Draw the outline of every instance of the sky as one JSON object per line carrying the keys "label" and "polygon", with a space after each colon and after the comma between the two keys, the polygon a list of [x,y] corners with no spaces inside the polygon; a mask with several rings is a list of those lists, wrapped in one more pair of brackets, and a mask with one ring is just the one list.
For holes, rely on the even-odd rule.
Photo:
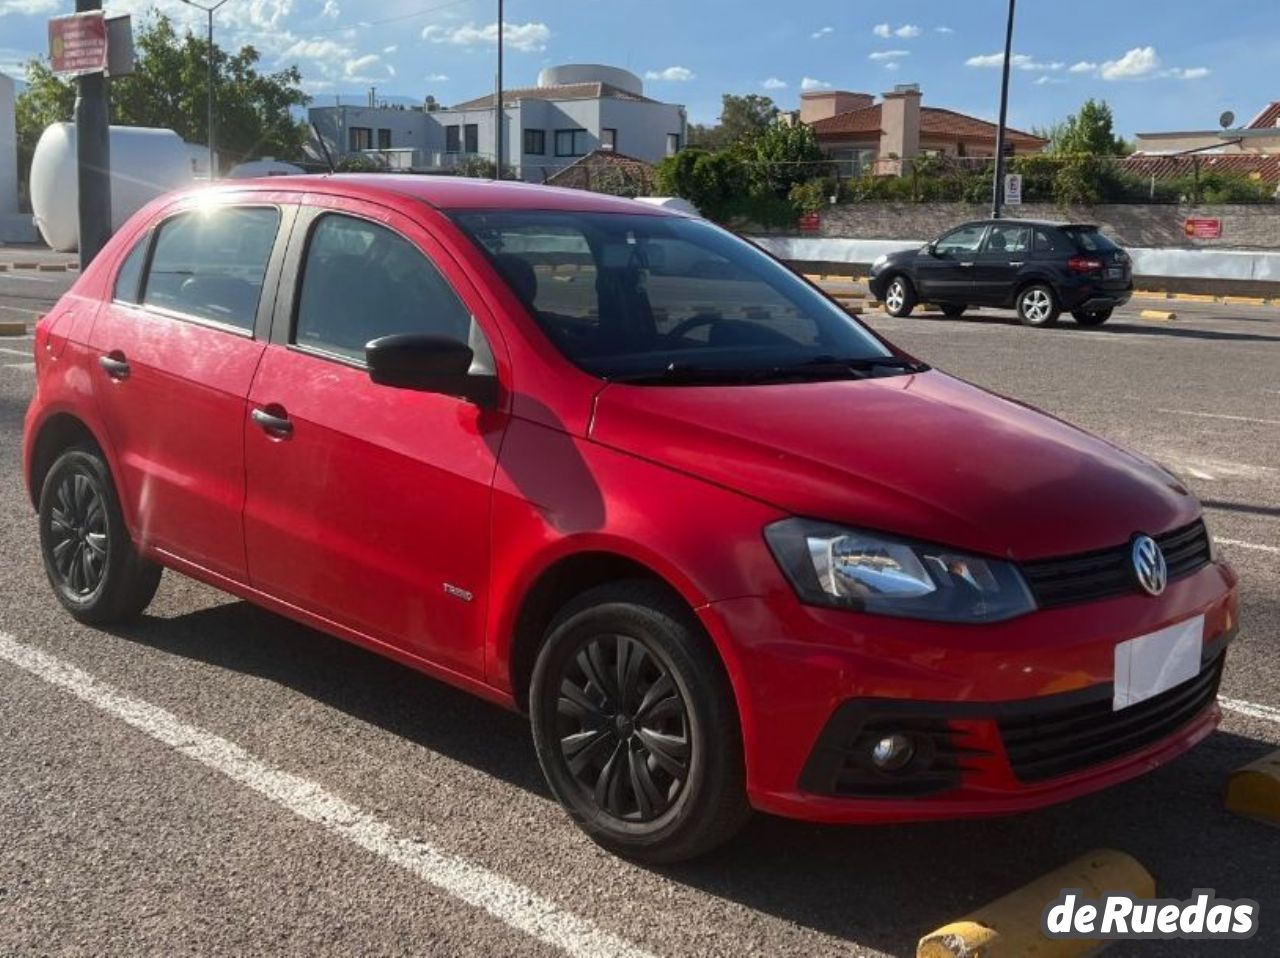
{"label": "sky", "polygon": [[[687,106],[692,122],[715,122],[722,92],[767,94],[786,110],[797,107],[802,90],[833,88],[880,94],[899,83],[920,83],[925,104],[996,118],[1007,0],[807,0],[791,4],[755,0],[506,0],[506,86],[532,86],[541,67],[558,63],[599,62],[626,67],[644,78],[647,95]],[[1016,20],[1009,123],[1023,129],[1058,122],[1091,96],[1112,105],[1118,132],[1214,128],[1227,109],[1243,124],[1280,92],[1280,0],[1021,0]],[[429,93],[445,105],[482,95],[493,87],[497,0],[228,0],[216,18],[219,45],[253,43],[269,70],[296,64],[317,104],[365,97],[371,85],[382,95],[419,101]],[[0,0],[0,70],[21,77],[20,62],[47,48],[46,19],[75,9],[72,0]],[[143,15],[154,7],[203,32],[205,15],[177,0],[107,0],[107,12]]]}

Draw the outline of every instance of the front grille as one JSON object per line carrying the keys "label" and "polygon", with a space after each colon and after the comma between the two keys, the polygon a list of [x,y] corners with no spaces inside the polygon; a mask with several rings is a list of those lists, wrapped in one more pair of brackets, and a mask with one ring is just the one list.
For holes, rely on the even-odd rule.
{"label": "front grille", "polygon": [[[1112,711],[1112,687],[1089,702],[1037,708],[1032,712],[997,717],[997,723],[1014,773],[1022,782],[1042,781],[1105,762],[1142,748],[1176,732],[1203,711],[1216,698],[1224,657],[1221,653],[1192,679],[1152,698],[1119,711]],[[1066,697],[1076,699],[1077,693],[1067,693]]]}
{"label": "front grille", "polygon": [[[1130,557],[1131,545],[1126,545],[1060,558],[1033,561],[1022,564],[1022,571],[1040,609],[1096,600],[1123,594],[1138,589]],[[1191,574],[1210,562],[1210,546],[1207,530],[1200,519],[1186,526],[1154,537],[1165,556],[1170,581]]]}

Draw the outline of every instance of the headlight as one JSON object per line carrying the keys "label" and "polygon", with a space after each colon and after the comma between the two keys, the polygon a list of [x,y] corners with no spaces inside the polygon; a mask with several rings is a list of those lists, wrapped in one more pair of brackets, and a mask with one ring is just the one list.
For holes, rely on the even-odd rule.
{"label": "headlight", "polygon": [[996,622],[1036,610],[1035,602],[1016,567],[1011,563],[964,554],[945,548],[793,517],[768,526],[764,533],[771,550],[802,601],[886,615],[950,622]]}

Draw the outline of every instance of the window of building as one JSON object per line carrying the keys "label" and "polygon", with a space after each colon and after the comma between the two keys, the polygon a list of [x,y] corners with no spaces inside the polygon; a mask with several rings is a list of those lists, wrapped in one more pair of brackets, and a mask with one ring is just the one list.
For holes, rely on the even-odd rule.
{"label": "window of building", "polygon": [[446,153],[453,154],[461,153],[461,127],[458,125],[450,125],[445,127],[446,139]]}
{"label": "window of building", "polygon": [[545,135],[545,130],[539,129],[527,129],[523,131],[523,153],[530,155],[544,155],[546,150]]}
{"label": "window of building", "polygon": [[479,152],[478,133],[478,124],[467,124],[464,128],[464,152],[468,154],[475,154]]}
{"label": "window of building", "polygon": [[294,335],[296,344],[363,364],[366,343],[378,337],[401,333],[422,333],[467,341],[471,323],[468,310],[439,271],[420,250],[398,234],[380,225],[340,214],[327,214],[317,221],[308,245],[299,292]]}
{"label": "window of building", "polygon": [[159,229],[142,300],[149,305],[249,331],[254,327],[261,290],[280,221],[280,211],[273,207],[226,207],[181,214],[166,221]]}
{"label": "window of building", "polygon": [[856,177],[872,172],[876,159],[876,150],[872,148],[860,148],[852,147],[832,149],[829,155],[842,176]]}
{"label": "window of building", "polygon": [[667,133],[666,155],[671,156],[675,155],[681,150],[681,135],[677,133]]}
{"label": "window of building", "polygon": [[373,128],[355,127],[349,128],[349,150],[352,152],[357,152],[373,148]]}
{"label": "window of building", "polygon": [[601,132],[601,148],[612,151],[617,149],[617,128],[603,128]]}
{"label": "window of building", "polygon": [[378,131],[378,149],[385,150],[392,148],[392,132],[390,129],[380,128]]}
{"label": "window of building", "polygon": [[564,130],[557,130],[555,134],[555,154],[559,157],[573,157],[585,155],[588,151],[588,135],[586,129],[568,129]]}

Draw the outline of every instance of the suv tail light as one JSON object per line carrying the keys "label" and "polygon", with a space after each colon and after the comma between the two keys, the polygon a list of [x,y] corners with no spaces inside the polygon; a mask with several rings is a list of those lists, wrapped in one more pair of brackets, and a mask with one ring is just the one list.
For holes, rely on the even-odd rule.
{"label": "suv tail light", "polygon": [[1087,273],[1099,271],[1103,268],[1103,262],[1099,259],[1082,256],[1075,256],[1070,258],[1067,262],[1068,269],[1073,272],[1082,273]]}

